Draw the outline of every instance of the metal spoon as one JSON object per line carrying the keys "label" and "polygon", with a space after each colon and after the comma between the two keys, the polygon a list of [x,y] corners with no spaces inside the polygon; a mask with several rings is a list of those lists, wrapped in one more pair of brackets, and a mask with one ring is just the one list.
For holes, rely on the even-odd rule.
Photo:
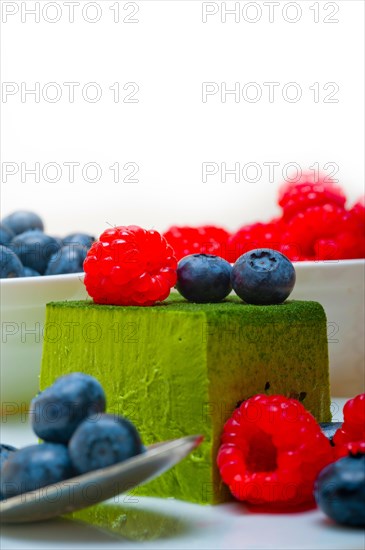
{"label": "metal spoon", "polygon": [[203,439],[201,435],[194,435],[149,446],[146,452],[142,454],[117,464],[97,470],[30,492],[10,498],[0,503],[0,522],[5,523],[16,523],[40,521],[52,518],[91,506],[127,491],[156,477],[172,467],[184,458],[200,444]]}

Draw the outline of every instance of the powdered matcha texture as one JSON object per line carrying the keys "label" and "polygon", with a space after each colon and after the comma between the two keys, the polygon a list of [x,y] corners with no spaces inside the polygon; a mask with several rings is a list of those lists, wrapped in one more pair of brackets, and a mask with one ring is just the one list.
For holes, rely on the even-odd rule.
{"label": "powdered matcha texture", "polygon": [[247,305],[234,296],[218,304],[192,304],[173,294],[167,301],[152,307],[125,307],[97,305],[90,301],[50,303],[47,308],[41,376],[41,390],[50,385],[61,375],[75,371],[82,371],[96,377],[106,390],[109,411],[126,416],[134,422],[146,445],[191,434],[203,434],[205,439],[201,446],[180,464],[157,479],[137,489],[139,495],[173,497],[194,502],[208,504],[221,502],[229,498],[228,491],[221,483],[216,460],[223,425],[239,402],[257,393],[282,394],[298,398],[319,421],[331,420],[326,319],[322,306],[316,302],[290,301],[280,305],[264,306]]}

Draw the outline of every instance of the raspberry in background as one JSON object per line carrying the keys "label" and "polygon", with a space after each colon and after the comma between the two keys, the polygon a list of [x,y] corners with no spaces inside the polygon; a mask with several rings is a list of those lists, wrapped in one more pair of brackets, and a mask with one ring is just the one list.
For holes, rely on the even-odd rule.
{"label": "raspberry in background", "polygon": [[224,258],[226,257],[227,242],[230,234],[223,228],[209,225],[195,227],[185,226],[171,226],[163,235],[174,251],[174,255],[178,261],[184,257],[191,254],[208,254],[217,255]]}
{"label": "raspberry in background", "polygon": [[287,221],[297,214],[313,206],[321,206],[327,204],[344,208],[346,201],[346,197],[342,189],[333,182],[328,176],[322,175],[318,177],[312,173],[304,173],[298,181],[290,181],[283,184],[279,191],[278,204],[282,207],[283,213],[283,218]]}
{"label": "raspberry in background", "polygon": [[[321,239],[328,239],[333,240],[337,234],[345,232],[348,226],[349,217],[347,211],[342,207],[327,203],[323,205],[310,207],[306,210],[295,215],[288,223],[286,227],[286,231],[282,238],[282,251],[285,246],[290,246],[297,245],[297,253],[302,256],[315,260],[316,259],[325,259],[319,256],[320,251],[315,249],[316,243]],[[322,255],[325,253],[323,248]],[[335,256],[338,258],[337,251]]]}
{"label": "raspberry in background", "polygon": [[217,461],[222,479],[229,487],[232,494],[239,500],[255,504],[268,504],[274,507],[281,508],[314,504],[313,489],[316,477],[323,468],[334,460],[333,449],[314,418],[299,401],[280,395],[265,396],[259,394],[244,401],[234,412],[232,416],[225,424],[222,436],[222,444],[219,450]]}
{"label": "raspberry in background", "polygon": [[365,258],[365,213],[364,200],[360,199],[350,210],[345,208],[346,197],[342,189],[329,178],[324,175],[317,178],[313,174],[307,173],[297,182],[287,182],[280,188],[278,203],[282,208],[283,212],[282,223],[287,225],[283,228],[280,251],[286,255],[293,261],[311,260],[312,261]]}
{"label": "raspberry in background", "polygon": [[213,226],[185,227],[173,226],[163,234],[174,250],[178,261],[189,254],[211,254],[220,256],[232,263],[248,251],[257,248],[268,248],[279,251],[293,261],[315,261],[365,258],[365,203],[364,198],[359,199],[350,209],[346,208],[346,196],[341,187],[325,175],[320,175],[317,179],[313,173],[307,173],[297,182],[286,182],[280,189],[278,205],[282,207],[282,215],[266,222],[257,222],[244,225],[230,235],[225,229]]}
{"label": "raspberry in background", "polygon": [[352,207],[349,211],[350,216],[352,225],[354,230],[358,229],[363,232],[365,231],[365,195],[359,199]]}
{"label": "raspberry in background", "polygon": [[345,405],[343,411],[344,417],[344,421],[341,427],[336,432],[333,437],[333,442],[335,446],[336,457],[346,456],[349,454],[355,454],[358,452],[365,452],[365,393],[358,395],[352,399],[348,400]]}
{"label": "raspberry in background", "polygon": [[276,218],[264,223],[259,222],[243,226],[234,233],[228,238],[227,247],[226,259],[232,263],[233,263],[242,255],[251,250],[259,248],[268,248],[280,251],[281,238],[283,229],[283,223],[280,218]]}
{"label": "raspberry in background", "polygon": [[350,259],[365,258],[365,235],[351,233],[348,230],[347,232],[343,232],[336,235],[332,238],[324,238],[317,240],[314,244],[315,256],[315,260],[329,260]]}
{"label": "raspberry in background", "polygon": [[171,287],[175,286],[177,262],[172,249],[164,238],[156,230],[146,230],[140,227],[132,225],[109,228],[103,232],[99,239],[91,246],[84,263],[85,278],[84,280],[87,291],[96,303],[102,304],[148,306],[165,299],[169,296]]}

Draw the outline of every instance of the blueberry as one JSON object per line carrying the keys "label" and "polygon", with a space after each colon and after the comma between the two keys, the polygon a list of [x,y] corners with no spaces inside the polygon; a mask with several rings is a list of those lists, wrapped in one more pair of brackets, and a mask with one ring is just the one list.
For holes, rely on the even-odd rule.
{"label": "blueberry", "polygon": [[296,276],[293,265],[288,258],[279,252],[274,250],[262,248],[249,251],[238,258],[233,267],[231,279],[233,289],[241,299],[250,304],[265,305],[282,303],[290,294],[294,287]]}
{"label": "blueberry", "polygon": [[49,387],[31,401],[31,411],[32,425],[35,432],[42,440],[55,442],[67,443],[78,426],[85,418],[105,411],[106,401],[104,390],[98,381],[91,376],[81,373],[74,373],[58,378],[53,385]]}
{"label": "blueberry", "polygon": [[0,278],[13,278],[20,277],[24,276],[24,267],[22,263],[16,254],[10,249],[4,246],[0,245]]}
{"label": "blueberry", "polygon": [[64,245],[69,244],[78,244],[84,247],[88,250],[96,239],[95,238],[95,237],[88,234],[80,233],[73,233],[66,236],[63,240]]}
{"label": "blueberry", "polygon": [[138,432],[132,423],[123,417],[119,417],[108,414],[103,414],[94,421],[87,419],[78,427],[71,439],[69,445],[69,450],[72,463],[76,471],[83,473],[100,468],[106,467],[142,453],[144,449]]}
{"label": "blueberry", "polygon": [[7,227],[2,224],[0,224],[0,245],[7,246],[8,246],[11,241],[15,235],[15,234],[11,229]]}
{"label": "blueberry", "polygon": [[0,467],[2,467],[2,466],[5,461],[11,454],[17,450],[15,447],[8,445],[4,444],[0,444]]}
{"label": "blueberry", "polygon": [[43,222],[39,215],[33,212],[27,211],[17,211],[3,218],[2,223],[11,230],[17,235],[27,231],[37,229],[43,231],[44,227]]}
{"label": "blueberry", "polygon": [[83,263],[86,257],[87,251],[87,247],[74,243],[62,247],[59,251],[50,258],[45,274],[46,275],[54,275],[70,273],[78,273],[83,272]]}
{"label": "blueberry", "polygon": [[331,445],[335,445],[331,442],[333,441],[333,437],[335,433],[338,429],[342,427],[342,423],[340,422],[324,422],[322,423],[318,423],[321,428],[321,429],[324,434],[329,440]]}
{"label": "blueberry", "polygon": [[318,505],[326,515],[339,524],[358,527],[365,526],[365,454],[359,454],[358,455],[345,457],[329,465],[322,470],[317,479],[315,487],[315,497]]}
{"label": "blueberry", "polygon": [[42,231],[36,230],[31,230],[16,236],[11,243],[11,249],[18,255],[24,266],[29,267],[43,275],[52,255],[56,253],[60,248],[60,246],[56,239],[43,233]]}
{"label": "blueberry", "polygon": [[63,239],[61,237],[57,236],[51,236],[54,238],[58,245],[59,249],[61,249],[64,245]]}
{"label": "blueberry", "polygon": [[11,454],[4,464],[1,471],[1,492],[5,498],[11,497],[37,489],[72,477],[75,473],[71,463],[69,453],[67,447],[61,444],[47,443],[38,445],[38,444],[22,448]]}
{"label": "blueberry", "polygon": [[[1,479],[1,469],[4,463],[7,459],[13,453],[17,450],[15,447],[9,445],[1,444],[0,445],[0,481]],[[0,489],[0,501],[5,499],[3,498],[5,498],[1,491],[1,487]]]}
{"label": "blueberry", "polygon": [[24,267],[24,272],[23,276],[26,277],[36,277],[40,276],[40,273],[33,269],[28,267]]}
{"label": "blueberry", "polygon": [[176,288],[184,298],[190,301],[201,303],[212,302],[218,302],[224,299],[231,291],[231,284],[230,279],[232,266],[225,260],[218,256],[207,254],[192,254],[181,259],[178,264],[177,273],[177,281]]}

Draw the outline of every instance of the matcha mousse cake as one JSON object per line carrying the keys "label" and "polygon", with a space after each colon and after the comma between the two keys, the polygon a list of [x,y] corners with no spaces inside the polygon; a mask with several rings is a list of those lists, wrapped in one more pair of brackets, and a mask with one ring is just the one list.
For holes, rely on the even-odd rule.
{"label": "matcha mousse cake", "polygon": [[239,402],[257,393],[280,394],[297,398],[321,422],[331,421],[326,318],[322,305],[309,301],[288,301],[280,305],[258,306],[248,305],[233,296],[220,303],[198,304],[188,302],[176,294],[171,294],[167,300],[150,307],[97,305],[91,301],[59,302],[47,304],[40,386],[42,390],[52,384],[58,376],[80,370],[97,378],[107,393],[108,412],[126,416],[136,425],[146,445],[191,434],[202,434],[205,440],[189,457],[157,479],[139,488],[138,495],[173,497],[197,503],[209,504],[222,502],[231,498],[226,488],[222,483],[215,463],[223,425]]}

